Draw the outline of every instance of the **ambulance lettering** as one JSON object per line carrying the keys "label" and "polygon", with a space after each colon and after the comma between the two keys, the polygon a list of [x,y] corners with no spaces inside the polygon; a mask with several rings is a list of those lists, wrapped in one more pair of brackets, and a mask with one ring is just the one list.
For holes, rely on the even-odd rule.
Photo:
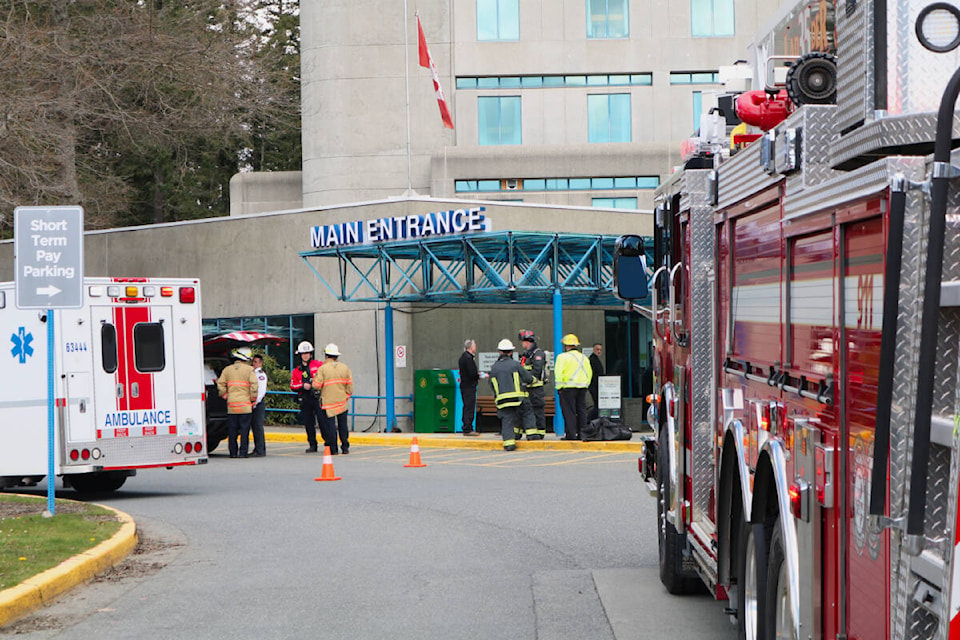
{"label": "ambulance lettering", "polygon": [[126,411],[119,411],[106,414],[102,428],[153,427],[154,433],[156,426],[167,426],[171,424],[172,420],[170,410],[156,409],[158,410]]}

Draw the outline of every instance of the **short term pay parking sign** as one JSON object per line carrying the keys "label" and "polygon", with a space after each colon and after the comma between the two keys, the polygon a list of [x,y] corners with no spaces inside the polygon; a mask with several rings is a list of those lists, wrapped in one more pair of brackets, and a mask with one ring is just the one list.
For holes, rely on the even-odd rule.
{"label": "short term pay parking sign", "polygon": [[14,212],[16,307],[24,309],[43,309],[78,308],[82,306],[83,264],[83,209],[79,207],[17,207]]}

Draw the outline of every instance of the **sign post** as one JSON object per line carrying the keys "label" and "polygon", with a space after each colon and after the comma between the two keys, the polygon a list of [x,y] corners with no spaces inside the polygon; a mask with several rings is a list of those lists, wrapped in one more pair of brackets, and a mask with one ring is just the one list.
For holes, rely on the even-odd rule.
{"label": "sign post", "polygon": [[83,301],[83,209],[79,207],[16,207],[14,213],[15,280],[15,305],[21,309],[46,309],[48,382],[47,393],[48,472],[47,477],[47,515],[54,515],[55,458],[54,317],[54,309],[81,308]]}

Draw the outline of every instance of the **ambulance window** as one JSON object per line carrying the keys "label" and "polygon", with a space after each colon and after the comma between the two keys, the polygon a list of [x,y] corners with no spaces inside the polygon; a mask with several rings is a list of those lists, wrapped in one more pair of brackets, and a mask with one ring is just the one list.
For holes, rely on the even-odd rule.
{"label": "ambulance window", "polygon": [[106,373],[115,373],[118,367],[118,361],[117,334],[115,325],[104,322],[101,326],[101,339],[102,367]]}
{"label": "ambulance window", "polygon": [[159,323],[137,323],[134,328],[134,353],[136,369],[140,372],[155,372],[162,371],[165,366],[164,337],[163,325]]}

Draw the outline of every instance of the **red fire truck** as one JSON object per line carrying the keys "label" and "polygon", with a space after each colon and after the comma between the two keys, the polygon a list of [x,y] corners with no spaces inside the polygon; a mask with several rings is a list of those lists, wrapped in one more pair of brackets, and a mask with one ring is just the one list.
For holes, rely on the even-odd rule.
{"label": "red fire truck", "polygon": [[[656,435],[646,439],[639,469],[658,502],[660,580],[672,594],[708,589],[736,620],[741,637],[812,639],[960,639],[960,565],[958,561],[960,460],[960,159],[951,150],[960,138],[955,102],[960,91],[960,5],[956,2],[856,2],[808,2],[784,9],[751,47],[752,88],[735,98],[741,127],[721,96],[680,168],[657,191],[650,307],[629,304],[652,320],[654,337],[654,392],[648,417]],[[627,269],[617,272],[619,296],[637,298]],[[625,237],[617,261],[635,260],[638,237]]]}

